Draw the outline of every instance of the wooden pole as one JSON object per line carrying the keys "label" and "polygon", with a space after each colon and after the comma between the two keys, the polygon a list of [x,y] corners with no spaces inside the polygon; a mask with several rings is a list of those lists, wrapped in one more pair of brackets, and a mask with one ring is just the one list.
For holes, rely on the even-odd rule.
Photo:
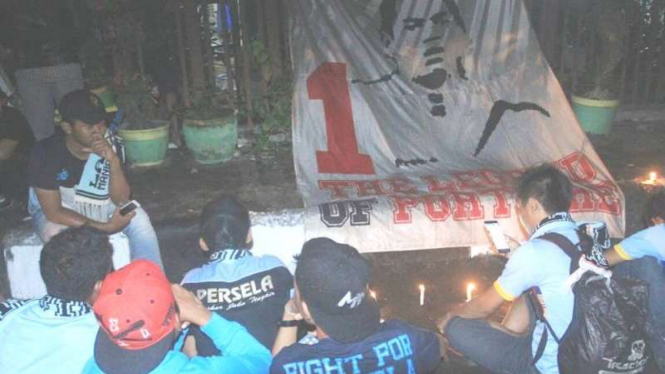
{"label": "wooden pole", "polygon": [[282,51],[280,27],[281,22],[279,15],[279,2],[276,0],[269,0],[264,2],[265,7],[265,24],[268,43],[267,47],[270,58],[271,74],[271,79],[278,78],[282,76]]}
{"label": "wooden pole", "polygon": [[[239,8],[240,20],[240,30],[242,58],[243,81],[245,97],[245,103],[247,114],[247,124],[249,129],[252,133],[254,126],[252,115],[253,111],[250,66],[250,62],[248,50],[248,40],[246,32],[246,8],[241,5],[245,3],[241,3]],[[237,0],[231,0],[234,2]]]}
{"label": "wooden pole", "polygon": [[186,107],[191,107],[191,100],[189,90],[188,74],[186,53],[184,43],[182,20],[182,3],[178,0],[174,0],[173,14],[175,19],[176,28],[177,50],[181,69],[182,81],[181,80],[183,100]]}
{"label": "wooden pole", "polygon": [[206,74],[211,88],[215,87],[214,60],[214,55],[211,43],[212,43],[212,36],[210,31],[209,14],[209,4],[207,0],[203,5],[203,17],[204,19],[203,24],[205,39],[205,46],[206,56],[205,60],[206,68]]}
{"label": "wooden pole", "polygon": [[183,0],[184,29],[188,51],[187,55],[189,62],[189,70],[191,77],[191,90],[192,98],[195,102],[202,96],[206,88],[206,84],[201,33],[201,16],[197,10],[197,0]]}

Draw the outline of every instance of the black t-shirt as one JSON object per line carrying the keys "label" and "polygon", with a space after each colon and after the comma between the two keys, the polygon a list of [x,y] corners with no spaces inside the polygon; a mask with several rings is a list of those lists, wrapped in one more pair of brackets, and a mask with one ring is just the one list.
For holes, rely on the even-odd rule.
{"label": "black t-shirt", "polygon": [[72,155],[70,151],[66,147],[64,135],[56,134],[35,144],[32,150],[28,170],[28,183],[32,187],[48,190],[57,190],[61,187],[68,188],[72,188],[77,185],[82,175],[86,160],[81,160]]}
{"label": "black t-shirt", "polygon": [[[248,254],[241,258],[233,260],[214,260],[209,263],[188,272],[185,276],[182,283],[185,288],[193,292],[209,310],[218,313],[227,319],[238,322],[246,327],[248,331],[268,349],[272,348],[278,329],[277,322],[282,318],[284,306],[289,299],[291,290],[293,286],[293,277],[280,260],[273,256],[267,256],[255,257]],[[197,348],[202,355],[207,355],[211,353],[207,348],[214,347],[211,342],[203,343],[200,338],[204,340],[193,328],[193,332],[197,339]],[[233,254],[233,249],[226,253]]]}
{"label": "black t-shirt", "polygon": [[5,105],[0,113],[0,139],[10,139],[18,142],[17,146],[15,150],[15,154],[27,154],[34,142],[34,137],[27,121],[21,112],[14,108]]}
{"label": "black t-shirt", "polygon": [[369,337],[359,342],[347,344],[338,342],[330,338],[326,338],[312,345],[297,343],[283,349],[274,359],[270,369],[270,374],[333,374],[342,373],[367,374],[371,373],[410,374],[424,374],[436,372],[441,356],[438,336],[433,332],[413,326],[399,320],[390,320],[381,324],[380,330]]}

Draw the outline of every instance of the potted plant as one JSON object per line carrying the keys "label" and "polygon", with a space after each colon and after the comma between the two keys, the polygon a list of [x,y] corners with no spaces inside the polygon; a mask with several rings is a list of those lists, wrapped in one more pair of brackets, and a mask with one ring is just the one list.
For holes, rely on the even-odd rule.
{"label": "potted plant", "polygon": [[573,87],[572,106],[577,117],[584,130],[589,133],[606,135],[610,133],[613,119],[620,103],[621,91],[621,75],[625,58],[629,27],[627,23],[627,8],[631,2],[623,0],[594,0],[589,2],[585,18],[585,32],[580,39],[585,43],[583,56],[584,60],[577,63],[580,68],[577,72]]}
{"label": "potted plant", "polygon": [[191,106],[183,111],[183,131],[186,145],[193,154],[195,160],[202,164],[214,164],[228,161],[232,158],[237,144],[238,133],[237,128],[237,115],[221,95],[213,91],[206,91]]}
{"label": "potted plant", "polygon": [[156,166],[163,163],[168,146],[170,121],[159,118],[158,106],[150,90],[148,80],[139,77],[134,79],[121,89],[118,89],[118,95],[117,100],[119,109],[124,111],[124,120],[119,129],[119,135],[124,139],[127,156],[133,166],[138,167]]}

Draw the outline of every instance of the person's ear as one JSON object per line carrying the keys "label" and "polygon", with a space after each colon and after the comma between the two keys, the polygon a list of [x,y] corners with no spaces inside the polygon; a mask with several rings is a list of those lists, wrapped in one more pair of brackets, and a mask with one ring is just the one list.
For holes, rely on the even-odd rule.
{"label": "person's ear", "polygon": [[206,243],[203,239],[204,238],[200,238],[199,241],[199,245],[201,249],[202,250],[206,252],[210,250],[210,249]]}
{"label": "person's ear", "polygon": [[302,314],[303,318],[309,323],[311,324],[315,324],[308,307],[305,301],[300,301],[299,309]]}
{"label": "person's ear", "polygon": [[251,228],[248,231],[246,239],[246,244],[248,244],[252,243],[253,239]]}
{"label": "person's ear", "polygon": [[88,302],[91,306],[95,302],[101,290],[103,282],[100,280],[96,282],[93,288],[93,291],[88,300]]}
{"label": "person's ear", "polygon": [[60,125],[63,131],[67,134],[71,134],[73,130],[73,126],[68,122],[64,121],[62,121]]}
{"label": "person's ear", "polygon": [[527,202],[527,210],[530,214],[534,214],[539,212],[539,211],[543,209],[541,204],[534,198],[529,198]]}

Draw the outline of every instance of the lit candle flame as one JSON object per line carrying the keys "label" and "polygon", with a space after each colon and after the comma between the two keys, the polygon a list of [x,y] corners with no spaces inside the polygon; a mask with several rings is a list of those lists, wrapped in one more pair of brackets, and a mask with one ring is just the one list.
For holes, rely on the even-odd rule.
{"label": "lit candle flame", "polygon": [[418,289],[419,287],[420,295],[420,306],[424,306],[425,287],[424,285],[425,284],[419,284]]}
{"label": "lit candle flame", "polygon": [[656,182],[656,181],[658,177],[657,172],[653,171],[649,173],[649,181],[653,183]]}
{"label": "lit candle flame", "polygon": [[375,299],[375,300],[377,299],[377,295],[375,291],[371,290],[370,289],[370,293],[371,297]]}
{"label": "lit candle flame", "polygon": [[477,290],[476,289],[476,285],[472,282],[471,282],[467,284],[466,291],[466,301],[468,302],[472,299],[473,295],[473,291]]}

